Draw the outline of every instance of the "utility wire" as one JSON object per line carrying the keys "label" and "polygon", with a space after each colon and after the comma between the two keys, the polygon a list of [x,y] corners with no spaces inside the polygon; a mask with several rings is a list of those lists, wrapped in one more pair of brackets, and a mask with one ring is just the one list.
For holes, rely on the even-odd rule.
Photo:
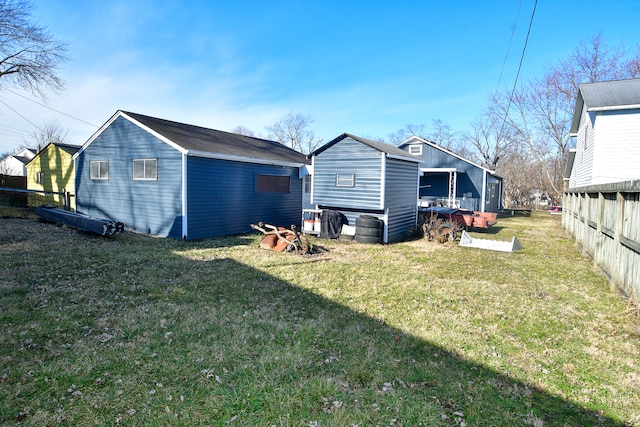
{"label": "utility wire", "polygon": [[538,1],[536,0],[535,1],[527,33],[520,60],[516,76],[511,93],[509,97],[509,101],[506,109],[502,126],[499,136],[501,138],[505,126],[509,111],[517,85],[523,62],[530,35],[533,22],[537,6]]}
{"label": "utility wire", "polygon": [[506,53],[504,58],[503,63],[499,77],[498,84],[495,93],[497,94],[499,89],[502,78],[506,64],[509,54],[511,45],[513,40],[513,38],[517,25],[522,5],[522,0],[520,0],[515,22],[513,26],[512,31],[508,45]]}
{"label": "utility wire", "polygon": [[0,102],[3,104],[12,111],[29,123],[35,127],[40,131],[42,131],[42,129],[38,126],[32,122],[13,108],[6,103],[5,101],[0,98]]}
{"label": "utility wire", "polygon": [[[100,128],[98,126],[76,117],[53,108],[44,104],[34,100],[34,99],[30,98],[6,88],[1,88],[4,90],[13,94],[21,97],[29,101],[48,109],[78,121],[96,128]],[[24,117],[19,114],[23,119]],[[6,105],[8,104],[2,102]],[[16,111],[12,109],[14,112]]]}

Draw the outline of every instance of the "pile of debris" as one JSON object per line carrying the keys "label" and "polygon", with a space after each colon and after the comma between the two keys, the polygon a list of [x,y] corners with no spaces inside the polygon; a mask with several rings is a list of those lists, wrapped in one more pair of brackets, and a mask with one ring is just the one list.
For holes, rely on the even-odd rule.
{"label": "pile of debris", "polygon": [[443,243],[447,241],[455,241],[458,237],[459,233],[463,230],[462,226],[455,222],[447,220],[431,212],[419,211],[418,214],[418,228],[422,234],[425,240]]}
{"label": "pile of debris", "polygon": [[265,235],[260,242],[260,248],[280,252],[295,252],[296,254],[307,255],[322,252],[322,248],[312,245],[307,237],[300,233],[295,225],[291,225],[290,229],[283,227],[278,227],[260,222],[259,221],[258,225],[250,224],[251,228],[261,232]]}

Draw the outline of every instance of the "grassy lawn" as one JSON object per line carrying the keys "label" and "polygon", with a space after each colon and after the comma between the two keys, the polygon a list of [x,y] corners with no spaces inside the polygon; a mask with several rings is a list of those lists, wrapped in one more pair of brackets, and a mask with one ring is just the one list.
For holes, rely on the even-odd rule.
{"label": "grassy lawn", "polygon": [[259,426],[617,426],[640,425],[640,323],[629,304],[613,290],[561,230],[559,218],[540,211],[529,217],[503,218],[490,233],[471,233],[476,237],[510,241],[515,234],[525,249],[512,254],[415,241],[390,245],[365,245],[336,241],[315,241],[330,250],[325,254],[308,258],[259,250],[259,234],[191,242],[155,238],[129,233],[110,238],[93,237],[30,219],[0,218],[0,425],[216,425]]}

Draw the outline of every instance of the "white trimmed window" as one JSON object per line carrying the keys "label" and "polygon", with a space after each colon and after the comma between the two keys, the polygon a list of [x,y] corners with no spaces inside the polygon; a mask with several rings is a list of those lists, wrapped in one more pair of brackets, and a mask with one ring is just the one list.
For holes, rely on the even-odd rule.
{"label": "white trimmed window", "polygon": [[43,184],[44,182],[44,174],[42,171],[38,171],[36,174],[36,183],[39,184]]}
{"label": "white trimmed window", "polygon": [[157,167],[157,159],[133,159],[133,180],[158,180]]}
{"label": "white trimmed window", "polygon": [[336,176],[336,187],[343,187],[348,188],[355,187],[355,174],[351,173],[337,173]]}
{"label": "white trimmed window", "polygon": [[108,160],[100,160],[96,161],[90,161],[90,179],[95,180],[107,180],[109,177],[109,164]]}
{"label": "white trimmed window", "polygon": [[409,145],[409,153],[413,155],[422,155],[422,144],[412,144],[414,145]]}

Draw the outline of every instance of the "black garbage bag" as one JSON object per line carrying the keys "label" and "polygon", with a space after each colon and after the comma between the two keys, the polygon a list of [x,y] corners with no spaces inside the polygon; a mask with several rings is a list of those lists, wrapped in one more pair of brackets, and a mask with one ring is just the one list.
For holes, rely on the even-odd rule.
{"label": "black garbage bag", "polygon": [[348,220],[345,215],[338,211],[332,210],[323,210],[321,218],[321,225],[320,238],[324,238],[335,239],[339,237],[341,232],[342,226],[343,224],[347,224]]}

